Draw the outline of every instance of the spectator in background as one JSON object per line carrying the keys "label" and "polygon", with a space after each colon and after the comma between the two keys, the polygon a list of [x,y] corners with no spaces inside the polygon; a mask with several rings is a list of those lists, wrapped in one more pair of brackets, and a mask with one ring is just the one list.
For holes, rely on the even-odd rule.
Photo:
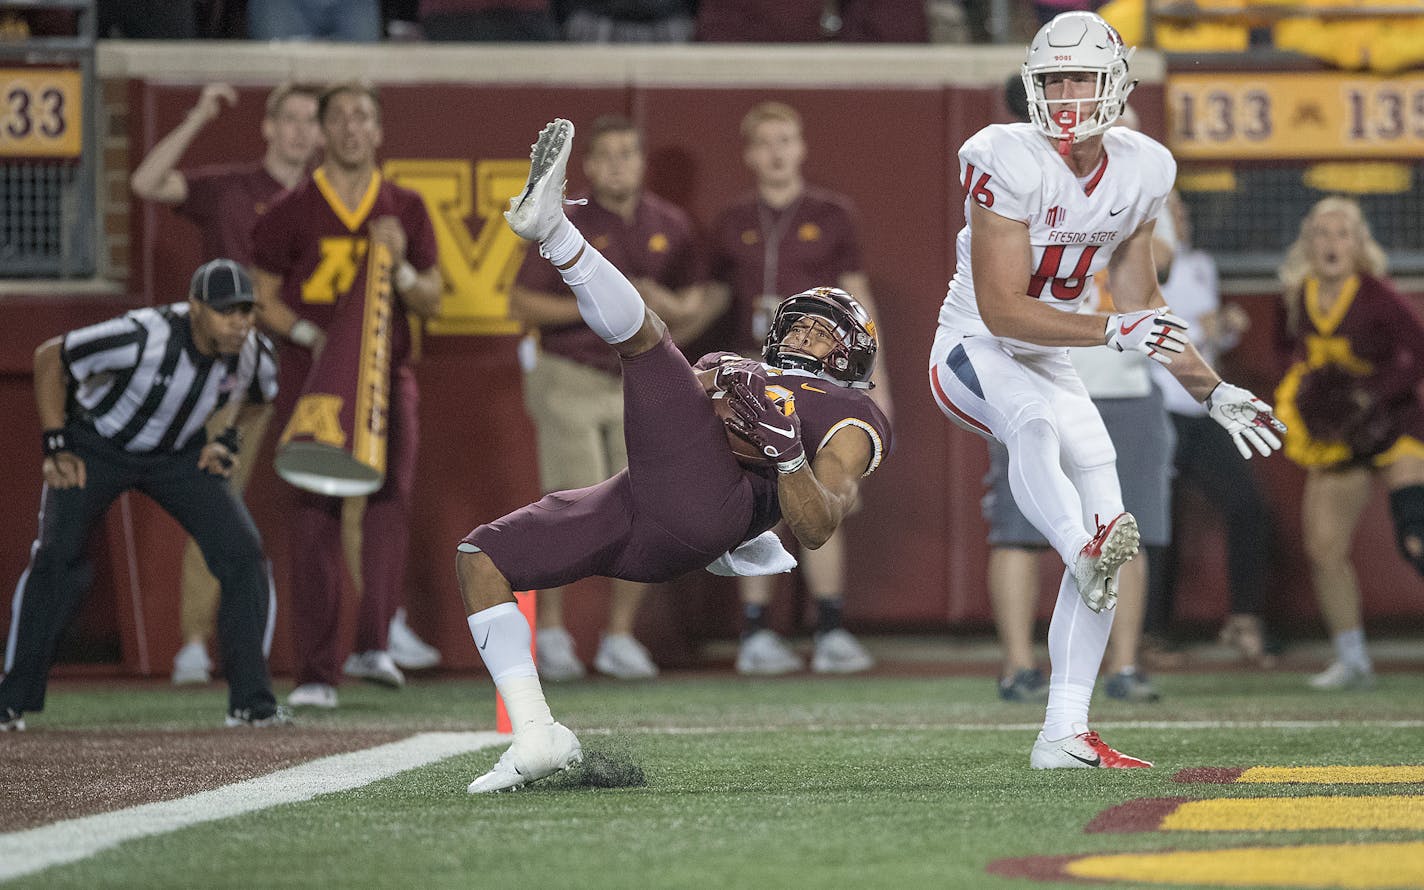
{"label": "spectator in background", "polygon": [[597,43],[682,43],[692,40],[696,0],[565,0],[562,26],[565,39],[574,42]]}
{"label": "spectator in background", "polygon": [[343,500],[292,489],[289,535],[295,554],[291,571],[294,643],[298,685],[287,699],[291,705],[336,708],[339,673],[398,688],[405,678],[388,653],[389,624],[403,600],[418,434],[418,388],[412,367],[410,314],[429,319],[438,311],[442,285],[432,222],[419,194],[382,180],[376,157],[383,135],[378,92],[367,84],[345,83],[329,87],[320,98],[318,114],[327,147],[324,163],[259,219],[253,235],[259,317],[264,326],[289,342],[282,355],[281,378],[288,392],[277,410],[283,424],[318,353],[331,348],[357,362],[360,347],[326,341],[341,305],[360,297],[367,252],[374,241],[384,244],[395,258],[392,285],[397,309],[392,314],[386,477],[382,488],[366,499],[362,521],[360,586],[362,593],[355,648],[342,667],[342,645],[338,634],[343,548]]}
{"label": "spectator in background", "polygon": [[756,0],[700,0],[697,7],[696,40],[707,42],[799,43],[833,40],[843,42],[923,43],[929,39],[925,0]]}
{"label": "spectator in background", "polygon": [[254,40],[324,40],[344,42],[378,42],[382,37],[380,3],[376,0],[247,0],[248,36]]}
{"label": "spectator in background", "polygon": [[[541,487],[544,493],[584,488],[601,483],[627,466],[621,372],[618,356],[583,321],[574,296],[552,265],[530,252],[509,298],[511,314],[538,335],[525,378],[525,401],[537,432]],[[582,167],[590,186],[589,203],[567,207],[566,216],[605,257],[633,283],[648,306],[665,321],[676,342],[686,343],[704,331],[718,307],[709,303],[698,266],[692,222],[682,210],[644,189],[645,158],[641,133],[628,118],[608,114],[593,122]],[[614,578],[608,622],[593,665],[600,672],[623,680],[654,677],[658,670],[646,650],[633,636],[635,618],[649,585]],[[554,587],[538,595],[537,659],[540,676],[549,681],[573,680],[586,672],[563,621],[563,589]]]}
{"label": "spectator in background", "polygon": [[[1174,503],[1188,486],[1197,489],[1219,515],[1225,528],[1230,609],[1219,638],[1255,666],[1268,667],[1273,663],[1260,613],[1269,562],[1271,516],[1248,465],[1233,458],[1232,447],[1202,406],[1176,385],[1165,368],[1154,366],[1152,370],[1165,397],[1165,403],[1176,432]],[[1221,354],[1233,348],[1250,326],[1250,319],[1240,305],[1220,303],[1217,266],[1209,253],[1193,247],[1191,221],[1181,195],[1174,191],[1167,199],[1177,237],[1176,255],[1162,291],[1173,311],[1189,323],[1199,350],[1213,366]],[[1181,553],[1175,535],[1158,572],[1155,565],[1149,590],[1146,630],[1150,643],[1171,658],[1163,643],[1170,623],[1179,570],[1194,571],[1194,565],[1177,563]]]}
{"label": "spectator in background", "polygon": [[[807,152],[799,112],[781,102],[763,102],[753,107],[743,119],[744,161],[756,180],[754,190],[721,212],[712,229],[710,276],[717,285],[713,298],[730,303],[731,348],[747,356],[760,354],[780,295],[825,285],[834,285],[854,295],[873,317],[879,316],[871,299],[868,278],[863,270],[853,208],[848,197],[805,183],[801,170]],[[867,670],[874,664],[870,654],[841,625],[845,588],[845,533],[840,528],[821,548],[801,550],[803,579],[818,607],[812,668],[819,672],[851,672]],[[744,624],[737,670],[749,674],[780,674],[802,669],[802,662],[779,635],[766,626],[765,612],[772,596],[774,579],[766,575],[740,579]],[[888,379],[880,369],[871,397],[888,417],[890,413]]]}
{"label": "spectator in background", "polygon": [[549,0],[419,0],[420,21],[426,39],[432,41],[505,42],[554,41],[560,38]]}
{"label": "spectator in background", "polygon": [[1276,390],[1282,418],[1290,427],[1285,442],[1285,455],[1307,470],[1301,513],[1305,550],[1322,615],[1331,637],[1336,659],[1309,683],[1318,690],[1364,689],[1374,685],[1374,672],[1365,646],[1358,581],[1350,558],[1352,537],[1379,475],[1387,486],[1399,553],[1424,575],[1424,410],[1416,390],[1424,375],[1424,326],[1386,278],[1387,260],[1355,200],[1334,195],[1317,202],[1308,213],[1278,272],[1285,287],[1283,328],[1293,362]]}
{"label": "spectator in background", "polygon": [[[157,142],[130,176],[131,191],[140,199],[167,205],[196,225],[202,240],[202,260],[228,257],[250,268],[253,256],[252,229],[259,215],[278,197],[301,180],[322,139],[317,122],[318,89],[286,82],[268,94],[261,132],[267,147],[261,160],[181,170],[178,165],[194,139],[238,97],[234,89],[225,82],[205,85],[196,103],[180,125]],[[183,645],[175,656],[172,677],[174,684],[206,683],[213,666],[206,647],[215,630],[219,596],[218,583],[208,569],[197,543],[190,538],[184,550],[180,617]],[[271,417],[271,405],[261,404],[242,414],[238,433],[253,455],[261,442]],[[231,488],[241,497],[256,461],[240,461],[231,476]],[[208,435],[216,437],[222,430],[213,427]]]}

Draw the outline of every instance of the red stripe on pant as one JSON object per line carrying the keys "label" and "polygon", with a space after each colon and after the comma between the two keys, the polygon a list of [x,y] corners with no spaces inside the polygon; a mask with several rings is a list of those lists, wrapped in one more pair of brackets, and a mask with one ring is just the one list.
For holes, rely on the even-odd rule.
{"label": "red stripe on pant", "polygon": [[939,367],[935,366],[930,369],[931,386],[937,401],[944,410],[950,413],[967,425],[989,437],[994,438],[992,431],[986,426],[957,407],[946,394],[939,380]]}

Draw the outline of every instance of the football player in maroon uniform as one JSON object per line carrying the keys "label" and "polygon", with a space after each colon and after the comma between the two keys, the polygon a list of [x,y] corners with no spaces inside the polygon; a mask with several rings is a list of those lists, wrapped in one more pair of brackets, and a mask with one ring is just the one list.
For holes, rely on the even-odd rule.
{"label": "football player in maroon uniform", "polygon": [[[576,735],[550,716],[530,651],[531,632],[510,591],[554,587],[594,574],[655,583],[715,563],[728,574],[761,574],[788,570],[795,562],[768,531],[782,518],[802,544],[815,549],[831,536],[856,500],[860,479],[877,468],[890,446],[889,423],[867,395],[877,347],[873,321],[854,298],[837,288],[816,288],[790,297],[777,308],[763,353],[765,363],[722,352],[704,357],[694,371],[673,343],[663,322],[647,307],[632,284],[582,236],[563,214],[562,188],[574,130],[570,122],[558,119],[543,129],[534,147],[528,183],[505,216],[515,233],[535,242],[574,292],[584,321],[618,352],[622,365],[628,468],[598,486],[555,493],[471,532],[458,546],[457,573],[472,636],[509,711],[515,740],[490,771],[469,785],[472,794],[514,788],[577,764],[583,756]],[[728,432],[754,444],[766,463],[750,466],[739,462],[728,443]],[[730,400],[732,410],[725,421],[714,411],[710,394]]]}

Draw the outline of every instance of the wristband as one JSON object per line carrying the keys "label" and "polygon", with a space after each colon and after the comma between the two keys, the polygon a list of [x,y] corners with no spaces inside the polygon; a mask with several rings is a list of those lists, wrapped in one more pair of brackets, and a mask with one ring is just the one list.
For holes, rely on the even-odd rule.
{"label": "wristband", "polygon": [[215,443],[223,445],[230,454],[235,455],[239,453],[241,438],[240,432],[236,426],[229,426],[219,435],[213,440]]}
{"label": "wristband", "polygon": [[394,276],[394,286],[398,293],[403,294],[411,289],[416,283],[418,279],[418,271],[406,260],[401,263]]}
{"label": "wristband", "polygon": [[287,335],[288,339],[298,345],[309,349],[314,345],[321,333],[319,328],[313,323],[305,319],[299,319],[292,326]]}
{"label": "wristband", "polygon": [[804,452],[796,457],[788,461],[780,462],[776,465],[778,474],[784,475],[788,475],[796,472],[806,465],[807,461]]}
{"label": "wristband", "polygon": [[45,457],[51,457],[59,453],[72,450],[66,429],[61,427],[42,431],[42,446]]}

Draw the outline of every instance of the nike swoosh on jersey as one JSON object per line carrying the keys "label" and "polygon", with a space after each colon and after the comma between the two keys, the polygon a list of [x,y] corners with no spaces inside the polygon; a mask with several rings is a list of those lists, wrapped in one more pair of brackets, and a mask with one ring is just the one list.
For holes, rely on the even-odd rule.
{"label": "nike swoosh on jersey", "polygon": [[1119,331],[1121,335],[1125,336],[1131,333],[1139,324],[1154,316],[1148,315],[1138,319],[1130,326],[1120,323]]}
{"label": "nike swoosh on jersey", "polygon": [[1116,210],[1109,210],[1109,217],[1114,217],[1120,214],[1126,210],[1128,206],[1125,206]]}
{"label": "nike swoosh on jersey", "polygon": [[813,386],[808,383],[802,383],[800,387],[804,390],[825,394],[828,391],[821,389],[817,388]]}
{"label": "nike swoosh on jersey", "polygon": [[759,426],[776,433],[790,437],[795,436],[795,430],[793,426],[789,426],[785,429],[763,422],[759,422]]}

